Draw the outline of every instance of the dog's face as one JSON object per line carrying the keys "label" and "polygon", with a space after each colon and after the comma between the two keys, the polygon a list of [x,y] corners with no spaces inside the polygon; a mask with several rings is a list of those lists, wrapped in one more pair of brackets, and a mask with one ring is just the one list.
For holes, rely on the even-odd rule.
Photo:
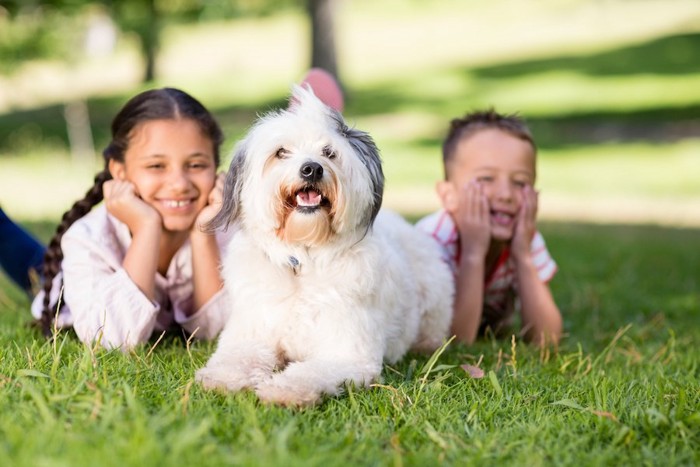
{"label": "dog's face", "polygon": [[243,228],[267,235],[274,235],[284,243],[307,246],[315,246],[331,241],[340,236],[360,239],[370,227],[381,205],[384,181],[379,153],[372,139],[367,133],[349,128],[339,113],[326,106],[309,90],[296,86],[289,109],[268,114],[260,118],[238,146],[227,175],[222,209],[209,226],[215,228],[239,221]]}

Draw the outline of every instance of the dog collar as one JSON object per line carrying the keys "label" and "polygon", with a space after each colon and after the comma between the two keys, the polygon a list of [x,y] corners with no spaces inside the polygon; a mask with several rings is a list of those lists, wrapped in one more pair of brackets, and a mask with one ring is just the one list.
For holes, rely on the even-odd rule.
{"label": "dog collar", "polygon": [[294,275],[298,275],[300,271],[301,267],[300,261],[294,256],[290,255],[288,258],[288,263],[292,269],[294,273]]}

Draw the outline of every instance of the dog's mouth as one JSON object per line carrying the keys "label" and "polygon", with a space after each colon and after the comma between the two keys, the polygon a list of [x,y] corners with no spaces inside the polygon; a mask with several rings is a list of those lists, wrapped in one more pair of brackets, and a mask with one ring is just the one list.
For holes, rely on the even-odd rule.
{"label": "dog's mouth", "polygon": [[304,212],[313,212],[322,207],[329,205],[329,201],[318,188],[312,185],[307,185],[296,192],[294,196],[294,202],[290,203],[298,210]]}

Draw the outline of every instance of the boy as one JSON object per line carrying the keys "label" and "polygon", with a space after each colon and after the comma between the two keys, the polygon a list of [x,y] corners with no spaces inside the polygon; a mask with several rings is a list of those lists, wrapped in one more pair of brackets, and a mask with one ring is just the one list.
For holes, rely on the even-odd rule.
{"label": "boy", "polygon": [[462,342],[470,344],[488,329],[497,334],[507,331],[515,311],[519,309],[521,315],[522,331],[526,338],[538,345],[557,344],[562,332],[562,318],[547,284],[558,269],[546,248],[543,238],[536,229],[538,194],[533,188],[536,172],[536,147],[529,130],[517,116],[505,116],[490,110],[468,114],[462,119],[454,119],[443,145],[445,180],[437,183],[437,191],[444,209],[419,221],[417,226],[431,235],[442,245],[445,259],[452,268],[456,283],[452,331]]}

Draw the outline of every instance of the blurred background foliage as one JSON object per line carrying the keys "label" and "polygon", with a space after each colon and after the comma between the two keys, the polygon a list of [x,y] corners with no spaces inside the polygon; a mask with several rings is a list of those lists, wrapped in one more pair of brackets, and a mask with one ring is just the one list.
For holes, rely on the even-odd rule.
{"label": "blurred background foliage", "polygon": [[144,80],[149,81],[155,78],[153,63],[158,47],[160,30],[163,23],[187,23],[225,20],[242,17],[262,17],[302,6],[299,0],[131,0],[4,0],[0,4],[0,65],[3,71],[11,71],[26,60],[48,58],[72,60],[84,45],[80,42],[92,29],[111,26],[105,20],[113,21],[123,33],[137,35],[146,64]]}
{"label": "blurred background foliage", "polygon": [[[16,219],[53,220],[89,186],[107,138],[110,120],[127,98],[146,87],[179,86],[195,95],[216,114],[228,136],[224,150],[229,150],[259,113],[285,104],[290,84],[299,80],[309,66],[320,66],[336,73],[347,92],[346,118],[353,124],[372,133],[384,155],[387,183],[386,204],[412,217],[437,208],[433,185],[441,177],[440,142],[450,119],[473,109],[493,106],[504,112],[519,112],[530,123],[540,148],[538,186],[543,193],[541,211],[544,218],[606,222],[637,222],[700,226],[700,3],[695,0],[517,0],[437,0],[430,2],[411,0],[101,0],[0,0],[0,204]],[[69,130],[71,118],[79,128],[83,118],[83,141]],[[50,187],[51,195],[40,194],[38,187]]]}

